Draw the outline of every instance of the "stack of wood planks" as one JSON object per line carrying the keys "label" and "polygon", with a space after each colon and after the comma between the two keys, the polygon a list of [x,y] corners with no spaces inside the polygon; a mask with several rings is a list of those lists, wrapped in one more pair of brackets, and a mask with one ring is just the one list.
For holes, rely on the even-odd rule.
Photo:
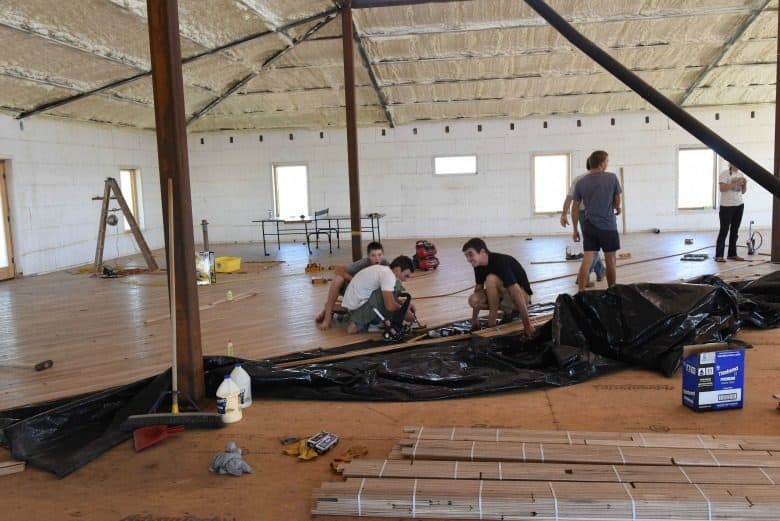
{"label": "stack of wood planks", "polygon": [[780,518],[780,437],[758,436],[596,432],[450,427],[441,428],[407,427],[406,436],[385,460],[358,460],[338,466],[346,481],[324,483],[315,493],[314,515],[400,518],[580,521],[647,521],[668,520],[693,521],[776,520]]}
{"label": "stack of wood planks", "polygon": [[21,472],[25,470],[25,462],[21,461],[13,460],[2,460],[0,463],[0,476]]}

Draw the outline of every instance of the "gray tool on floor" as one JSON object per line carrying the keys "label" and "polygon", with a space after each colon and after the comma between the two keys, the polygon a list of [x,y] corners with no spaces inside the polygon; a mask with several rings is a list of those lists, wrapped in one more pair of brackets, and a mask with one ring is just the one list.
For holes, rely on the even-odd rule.
{"label": "gray tool on floor", "polygon": [[709,258],[709,254],[686,254],[681,257],[680,261],[703,261]]}

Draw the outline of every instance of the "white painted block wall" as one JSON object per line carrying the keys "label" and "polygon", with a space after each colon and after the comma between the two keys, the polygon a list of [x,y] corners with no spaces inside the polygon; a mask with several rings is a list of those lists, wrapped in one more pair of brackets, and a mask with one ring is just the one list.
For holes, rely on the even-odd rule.
{"label": "white painted block wall", "polygon": [[[119,178],[119,168],[139,168],[141,173],[144,214],[143,224],[145,236],[152,249],[162,247],[162,223],[155,135],[150,132],[131,131],[102,126],[78,125],[37,118],[25,121],[22,128],[17,120],[0,115],[0,159],[6,159],[16,271],[28,275],[43,273],[94,262],[101,201],[91,201],[92,196],[103,196],[105,177]],[[132,236],[124,231],[120,220],[120,225],[107,228],[104,255],[107,260],[139,251]],[[109,208],[119,207],[113,200]]]}
{"label": "white painted block wall", "polygon": [[[574,174],[584,170],[585,159],[596,148],[610,152],[610,170],[617,172],[623,167],[627,231],[660,230],[717,230],[717,210],[677,210],[677,149],[701,144],[659,112],[645,112],[586,117],[556,117],[524,120],[464,121],[417,124],[390,129],[370,128],[359,129],[360,182],[362,211],[388,214],[382,222],[383,237],[396,238],[548,234],[563,233],[556,215],[534,215],[532,207],[532,154],[538,152],[571,152]],[[206,217],[210,223],[210,240],[218,242],[260,240],[259,226],[250,224],[273,208],[272,164],[302,162],[309,166],[310,211],[329,207],[332,213],[349,213],[345,131],[341,130],[307,131],[280,132],[222,133],[191,135],[189,146],[195,223]],[[768,106],[731,109],[696,110],[694,115],[771,172],[772,168],[774,108]],[[433,156],[477,154],[479,174],[472,176],[434,176]],[[752,182],[746,195],[745,226],[751,219],[761,226],[770,225],[772,196]]]}
{"label": "white painted block wall", "polygon": [[[536,152],[570,152],[576,174],[592,150],[602,148],[610,152],[610,170],[624,169],[627,230],[717,230],[717,210],[680,211],[676,209],[677,149],[700,144],[657,111],[582,117],[555,117],[525,120],[461,121],[418,124],[389,129],[367,128],[359,130],[360,179],[362,211],[387,213],[381,224],[383,238],[456,237],[563,233],[556,215],[534,215],[532,209],[531,155]],[[104,179],[127,167],[141,169],[145,237],[153,249],[163,246],[158,166],[154,133],[60,122],[37,117],[25,122],[23,131],[16,120],[0,115],[0,159],[8,159],[8,177],[17,270],[26,274],[44,273],[93,261],[100,203],[89,199],[102,193]],[[251,223],[273,209],[272,164],[305,162],[309,168],[310,211],[330,206],[331,213],[348,213],[346,138],[344,130],[315,131],[229,132],[191,135],[189,144],[194,232],[197,243],[201,237],[199,221],[208,219],[211,242],[260,241],[259,226]],[[695,110],[694,115],[771,172],[772,167],[774,106]],[[477,154],[479,174],[474,176],[434,176],[434,155]],[[762,226],[770,225],[772,196],[752,182],[746,195],[745,227],[750,219]],[[105,252],[106,259],[137,252],[132,236],[119,227],[109,228]]]}

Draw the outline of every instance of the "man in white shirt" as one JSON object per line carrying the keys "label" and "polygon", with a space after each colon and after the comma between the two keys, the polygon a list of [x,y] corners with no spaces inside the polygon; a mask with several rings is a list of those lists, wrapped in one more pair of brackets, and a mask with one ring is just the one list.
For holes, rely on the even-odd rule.
{"label": "man in white shirt", "polygon": [[720,207],[719,212],[720,229],[716,243],[715,262],[726,262],[724,255],[726,234],[729,234],[728,260],[743,261],[744,259],[737,254],[738,230],[740,226],[744,210],[743,195],[746,191],[746,178],[734,165],[730,164],[728,168],[719,174]]}
{"label": "man in white shirt", "polygon": [[[414,270],[412,260],[408,257],[403,255],[394,259],[389,267],[379,264],[367,267],[359,271],[352,279],[346,290],[341,305],[349,311],[350,321],[347,327],[347,332],[352,334],[364,331],[372,324],[379,321],[374,309],[378,310],[384,317],[390,319],[392,314],[403,310],[403,304],[399,300],[399,295],[405,291],[401,283],[406,281]],[[403,319],[407,321],[413,321],[414,308],[412,304],[406,311]]]}
{"label": "man in white shirt", "polygon": [[346,266],[336,266],[334,276],[330,286],[326,302],[323,309],[315,319],[319,329],[326,330],[330,328],[334,308],[343,311],[341,306],[337,306],[337,301],[339,297],[344,295],[349,284],[353,277],[360,271],[372,265],[381,264],[387,266],[388,262],[383,257],[384,253],[382,245],[378,242],[370,242],[367,247],[367,256]]}

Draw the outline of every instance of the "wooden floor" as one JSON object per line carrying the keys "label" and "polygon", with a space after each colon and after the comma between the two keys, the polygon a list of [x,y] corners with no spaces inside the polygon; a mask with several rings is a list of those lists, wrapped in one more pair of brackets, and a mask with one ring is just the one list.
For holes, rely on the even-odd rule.
{"label": "wooden floor", "polygon": [[[279,436],[308,436],[324,428],[343,436],[334,455],[354,444],[365,444],[372,458],[383,457],[401,437],[403,425],[501,426],[546,429],[690,433],[777,434],[780,418],[770,393],[778,391],[777,376],[780,366],[780,331],[746,331],[739,336],[757,346],[748,355],[744,410],[696,414],[680,405],[680,378],[631,369],[576,386],[437,402],[395,403],[275,401],[257,401],[240,422],[215,432],[188,432],[137,455],[127,442],[62,481],[35,469],[0,478],[4,519],[155,520],[165,519],[198,520],[308,520],[312,490],[323,481],[339,478],[328,473],[329,456],[306,464],[280,454]],[[0,409],[116,385],[158,372],[169,366],[167,300],[164,275],[148,275],[106,280],[66,272],[0,283],[0,359],[31,362],[51,357],[55,367],[41,373],[0,367]],[[258,295],[237,302],[217,304],[201,312],[204,354],[223,353],[230,338],[239,356],[254,359],[315,347],[339,345],[349,341],[342,326],[322,334],[312,321],[326,294],[327,286],[313,286],[303,271],[309,259],[304,246],[291,243],[264,259],[261,245],[218,245],[217,255],[242,255],[247,274],[221,275],[216,286],[200,287],[200,306],[220,301],[230,289],[235,297],[254,292]],[[779,268],[762,255],[747,263],[680,262],[679,253],[701,248],[712,256],[715,232],[694,234],[636,234],[623,236],[624,251],[633,254],[618,270],[618,282],[674,281],[720,271],[724,278],[753,277]],[[417,298],[420,320],[431,324],[468,316],[467,291],[442,298],[421,298],[463,290],[473,285],[473,272],[460,253],[461,239],[436,240],[442,265],[438,271],[416,275],[407,288]],[[515,254],[527,269],[538,302],[553,300],[559,292],[573,292],[577,263],[531,264],[563,258],[566,237],[495,238],[487,242],[493,250]],[[229,440],[236,440],[256,472],[239,479],[215,476],[206,471],[212,456]],[[327,265],[346,262],[350,254],[345,244],[331,256],[322,248],[311,260]],[[386,256],[412,253],[413,241],[386,240]],[[252,261],[281,260],[281,264],[259,264]],[[686,236],[696,239],[693,246],[683,245]],[[666,259],[636,262],[669,255]]]}
{"label": "wooden floor", "polygon": [[[0,367],[0,410],[114,386],[157,373],[170,366],[168,306],[165,274],[148,274],[116,279],[101,279],[74,270],[0,283],[0,361],[32,363],[52,358],[55,367],[40,373]],[[321,307],[327,292],[327,285],[313,285],[303,270],[310,259],[303,244],[288,244],[264,258],[260,244],[214,246],[218,255],[242,256],[242,273],[218,275],[218,284],[199,288],[200,308],[224,300],[228,290],[234,294],[234,302],[222,302],[200,312],[204,354],[224,354],[229,340],[234,344],[237,356],[254,360],[306,349],[342,345],[357,339],[347,335],[343,325],[321,333],[312,320]],[[765,255],[754,256],[755,261],[742,263],[680,262],[678,253],[699,249],[712,255],[713,233],[689,234],[632,234],[623,237],[623,252],[631,252],[631,258],[618,263],[618,281],[623,283],[646,281],[663,282],[684,280],[704,273],[723,272],[725,277],[752,276],[774,269]],[[434,272],[417,272],[407,286],[419,308],[418,317],[423,323],[436,324],[470,316],[466,300],[473,285],[473,271],[460,252],[463,239],[436,240],[442,266]],[[579,262],[533,264],[565,258],[566,236],[551,237],[490,239],[490,249],[515,255],[525,267],[534,291],[534,302],[553,301],[559,293],[575,291],[574,278]],[[350,251],[346,243],[331,256],[324,247],[316,251],[311,260],[326,266],[349,262]],[[386,257],[413,253],[414,241],[385,240]],[[143,266],[143,258],[123,259],[121,264]],[[693,246],[684,245],[684,237],[694,237]],[[666,255],[670,257],[648,262],[641,261]],[[451,296],[433,297],[462,291]],[[257,295],[238,300],[249,293]],[[605,281],[595,287],[606,287]]]}

